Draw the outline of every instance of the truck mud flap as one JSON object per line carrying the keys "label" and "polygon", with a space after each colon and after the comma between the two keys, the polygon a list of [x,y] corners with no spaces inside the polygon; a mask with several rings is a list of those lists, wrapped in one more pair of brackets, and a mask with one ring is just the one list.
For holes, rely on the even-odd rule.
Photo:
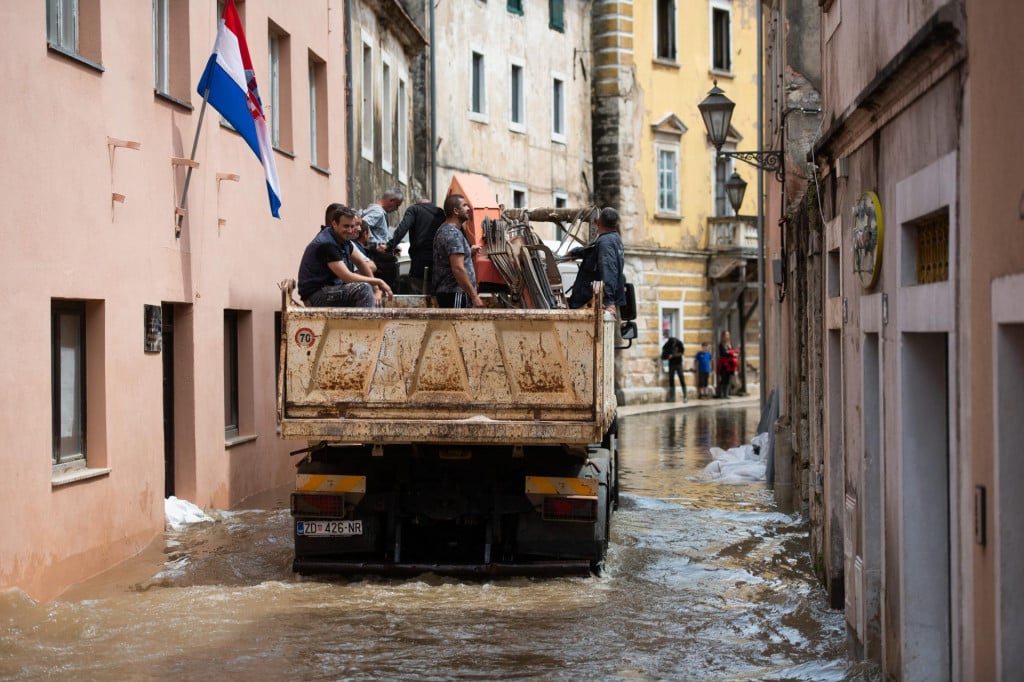
{"label": "truck mud flap", "polygon": [[466,564],[405,563],[398,564],[383,562],[346,562],[312,559],[295,559],[292,571],[306,575],[318,574],[357,575],[413,576],[428,573],[450,576],[550,576],[587,575],[591,573],[591,565],[588,560],[566,561],[546,561],[514,563]]}

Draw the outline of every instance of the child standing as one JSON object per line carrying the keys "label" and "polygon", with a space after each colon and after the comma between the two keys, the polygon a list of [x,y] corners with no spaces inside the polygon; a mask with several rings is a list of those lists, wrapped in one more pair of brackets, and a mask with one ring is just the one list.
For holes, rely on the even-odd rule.
{"label": "child standing", "polygon": [[702,342],[700,350],[696,353],[695,360],[697,374],[698,398],[704,398],[710,395],[708,386],[711,369],[711,361],[712,357],[707,342]]}

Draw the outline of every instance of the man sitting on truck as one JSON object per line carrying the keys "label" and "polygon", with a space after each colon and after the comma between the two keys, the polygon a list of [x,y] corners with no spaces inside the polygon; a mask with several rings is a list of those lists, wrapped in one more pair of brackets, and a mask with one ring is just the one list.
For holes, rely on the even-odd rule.
{"label": "man sitting on truck", "polygon": [[605,310],[615,313],[618,307],[626,304],[624,269],[624,249],[619,232],[619,214],[614,208],[606,207],[600,211],[597,221],[598,234],[592,242],[584,247],[577,247],[569,251],[568,255],[573,258],[582,258],[578,275],[573,285],[569,303],[570,308],[580,308],[589,304],[593,296],[593,282],[602,280],[604,284],[602,304]]}
{"label": "man sitting on truck", "polygon": [[298,292],[306,306],[323,307],[374,307],[383,295],[392,298],[392,291],[384,281],[373,276],[368,259],[356,250],[351,241],[356,237],[356,213],[351,208],[338,204],[325,215],[328,223],[306,247],[300,263],[298,277]]}
{"label": "man sitting on truck", "polygon": [[470,216],[470,207],[463,195],[453,194],[447,197],[444,204],[445,222],[438,229],[433,242],[433,264],[432,283],[438,305],[443,308],[457,308],[484,307],[476,289],[476,278],[473,257],[480,246],[471,246],[465,234],[465,226]]}

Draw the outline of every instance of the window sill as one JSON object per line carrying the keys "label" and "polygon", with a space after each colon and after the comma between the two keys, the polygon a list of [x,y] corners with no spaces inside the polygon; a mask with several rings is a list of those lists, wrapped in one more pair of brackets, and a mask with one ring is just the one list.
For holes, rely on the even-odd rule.
{"label": "window sill", "polygon": [[246,435],[230,437],[225,439],[225,448],[228,449],[247,443],[257,441],[258,436],[254,434],[250,435]]}
{"label": "window sill", "polygon": [[552,134],[551,141],[558,144],[565,145],[567,144],[567,138],[563,135],[556,134]]}
{"label": "window sill", "polygon": [[660,211],[656,211],[654,217],[658,220],[662,220],[677,221],[682,220],[682,215],[674,212]]}
{"label": "window sill", "polygon": [[183,109],[189,111],[193,111],[194,109],[190,102],[182,100],[167,93],[158,90],[154,90],[154,96],[159,100],[163,100]]}
{"label": "window sill", "polygon": [[314,164],[310,164],[310,168],[316,172],[326,177],[330,177],[331,173],[328,169],[323,168]]}
{"label": "window sill", "polygon": [[709,74],[719,78],[731,79],[729,80],[735,79],[735,74],[730,70],[724,70],[713,68],[709,69]]}
{"label": "window sill", "polygon": [[47,44],[48,50],[101,73],[105,72],[105,68],[100,64],[52,43],[48,41]]}
{"label": "window sill", "polygon": [[526,130],[525,125],[521,124],[510,124],[509,127],[510,132],[521,134],[526,134]]}
{"label": "window sill", "polygon": [[51,481],[51,489],[94,478],[104,477],[110,474],[111,468],[90,468],[84,467],[66,471],[52,476]]}
{"label": "window sill", "polygon": [[675,60],[666,58],[658,57],[654,57],[653,63],[657,66],[663,67],[670,68],[677,70],[681,68],[681,64]]}
{"label": "window sill", "polygon": [[479,123],[485,124],[489,124],[489,116],[485,113],[475,112],[471,110],[468,116],[469,120]]}
{"label": "window sill", "polygon": [[281,154],[291,159],[295,159],[295,153],[284,149],[277,146],[273,146],[273,150],[277,153]]}

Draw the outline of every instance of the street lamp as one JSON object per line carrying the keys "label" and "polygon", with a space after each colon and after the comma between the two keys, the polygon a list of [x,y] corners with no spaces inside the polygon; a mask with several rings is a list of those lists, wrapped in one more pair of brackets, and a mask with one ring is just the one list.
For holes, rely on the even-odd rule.
{"label": "street lamp", "polygon": [[778,180],[783,181],[782,151],[766,151],[724,152],[720,149],[726,142],[735,103],[727,97],[714,80],[714,85],[704,100],[698,105],[710,139],[719,157],[737,158],[762,170],[775,172]]}
{"label": "street lamp", "polygon": [[734,170],[730,177],[725,184],[725,190],[730,204],[733,208],[736,215],[738,216],[743,200],[747,186],[747,182]]}

